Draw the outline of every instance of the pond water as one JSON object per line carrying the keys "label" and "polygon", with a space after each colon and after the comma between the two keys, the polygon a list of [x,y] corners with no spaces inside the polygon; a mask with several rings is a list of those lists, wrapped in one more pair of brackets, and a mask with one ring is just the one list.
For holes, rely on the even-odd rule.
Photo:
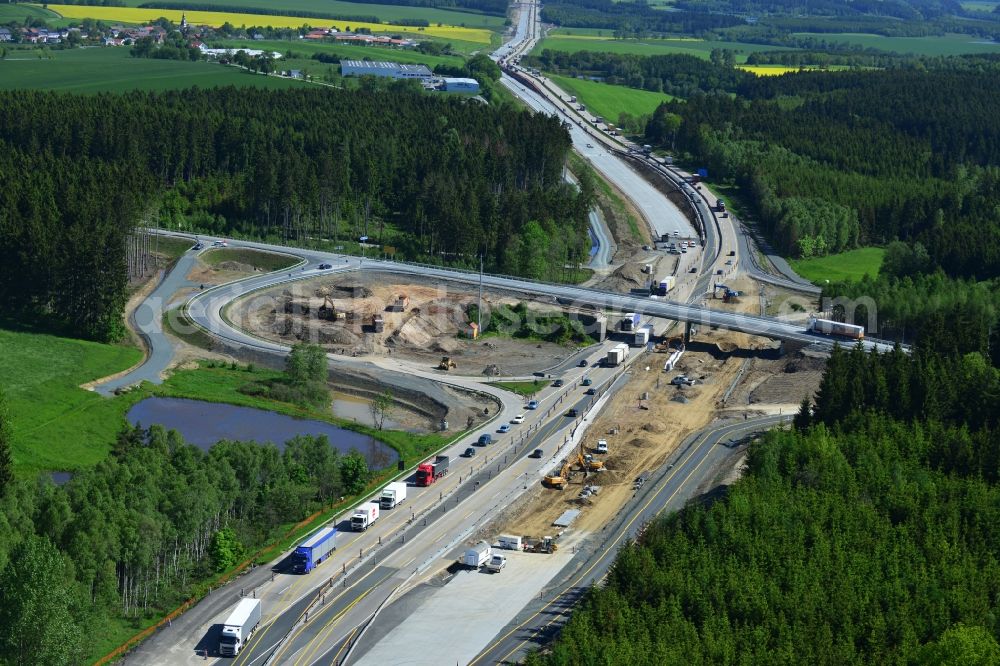
{"label": "pond water", "polygon": [[274,443],[282,451],[286,441],[298,435],[326,435],[332,447],[345,454],[354,447],[367,458],[370,468],[380,468],[395,463],[398,457],[395,450],[373,438],[320,421],[296,418],[264,410],[188,399],[153,397],[142,400],[131,408],[127,414],[128,421],[133,424],[141,424],[146,427],[155,423],[179,432],[187,442],[204,450],[224,439]]}

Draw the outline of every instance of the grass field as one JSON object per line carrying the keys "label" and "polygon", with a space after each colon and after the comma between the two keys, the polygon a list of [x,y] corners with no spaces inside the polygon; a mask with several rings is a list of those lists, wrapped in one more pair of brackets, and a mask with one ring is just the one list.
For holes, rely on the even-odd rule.
{"label": "grass field", "polygon": [[895,52],[903,54],[911,54],[933,56],[941,56],[982,53],[1000,53],[1000,42],[990,42],[965,35],[951,34],[940,36],[912,37],[886,37],[878,35],[853,33],[795,33],[800,36],[809,36],[826,42],[859,45],[863,47]]}
{"label": "grass field", "polygon": [[568,93],[576,95],[579,101],[595,114],[603,116],[615,124],[620,114],[624,112],[636,116],[652,113],[660,103],[673,99],[668,95],[591,81],[561,76],[550,76],[551,80]]}
{"label": "grass field", "polygon": [[433,26],[424,28],[393,25],[288,16],[257,15],[250,13],[237,13],[135,8],[75,5],[46,5],[52,10],[64,17],[72,19],[91,18],[111,23],[116,22],[142,24],[150,22],[161,16],[179,24],[184,14],[190,24],[217,27],[227,22],[237,26],[249,26],[260,25],[278,28],[298,28],[306,24],[326,27],[333,26],[343,30],[347,28],[367,28],[376,33],[396,33],[459,40],[490,45],[492,33],[484,28],[465,28],[457,26]]}
{"label": "grass field", "polygon": [[103,459],[121,426],[128,404],[122,399],[108,400],[92,392],[79,388],[80,384],[126,369],[141,360],[141,352],[135,348],[94,343],[49,335],[0,329],[0,379],[7,393],[14,437],[13,452],[18,473],[34,473],[48,469],[75,469],[92,465]]}
{"label": "grass field", "polygon": [[813,282],[821,285],[827,282],[846,281],[858,281],[866,274],[875,277],[878,273],[881,266],[884,254],[884,250],[880,248],[868,247],[823,257],[790,261],[791,265],[798,274]]}
{"label": "grass field", "polygon": [[37,5],[11,4],[4,3],[0,5],[0,24],[5,24],[10,21],[15,21],[22,22],[26,17],[37,18],[47,20],[58,19],[59,15],[49,10]]}
{"label": "grass field", "polygon": [[240,248],[225,248],[205,251],[199,257],[205,263],[213,267],[225,262],[235,262],[250,265],[257,269],[268,272],[282,269],[299,263],[299,259],[291,256]]}
{"label": "grass field", "polygon": [[616,40],[610,37],[610,31],[589,30],[573,28],[568,30],[571,34],[563,34],[562,29],[548,36],[535,47],[533,54],[540,54],[544,49],[548,49],[568,52],[587,51],[609,52],[622,54],[659,55],[677,53],[693,55],[707,60],[713,48],[735,50],[737,62],[745,62],[747,55],[759,51],[789,50],[781,47],[735,42],[708,41],[691,38],[632,40]]}
{"label": "grass field", "polygon": [[543,380],[532,380],[534,381],[512,382],[499,382],[491,383],[490,385],[510,391],[526,397],[530,397],[542,389],[549,385],[550,382]]}
{"label": "grass field", "polygon": [[[502,30],[506,18],[456,10],[397,5],[347,2],[340,0],[287,0],[277,3],[272,0],[168,0],[180,7],[187,5],[203,7],[208,6],[221,6],[235,8],[245,8],[246,13],[252,14],[259,9],[280,9],[286,12],[317,12],[350,16],[377,16],[383,22],[389,23],[402,19],[425,19],[433,25],[439,23],[446,25],[487,28],[493,30]],[[138,7],[150,0],[124,0],[127,6]]]}
{"label": "grass field", "polygon": [[300,81],[252,74],[242,70],[208,62],[188,62],[130,57],[128,48],[108,48],[45,50],[46,57],[38,57],[42,50],[13,50],[1,64],[0,89],[50,89],[86,93],[109,91],[181,89],[193,86],[208,87],[229,85],[274,88],[286,88],[311,84]]}

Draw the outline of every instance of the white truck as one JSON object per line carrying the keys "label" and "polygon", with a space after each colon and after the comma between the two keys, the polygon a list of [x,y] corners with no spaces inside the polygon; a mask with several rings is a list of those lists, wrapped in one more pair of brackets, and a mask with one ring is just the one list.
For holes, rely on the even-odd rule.
{"label": "white truck", "polygon": [[243,598],[223,624],[220,641],[219,651],[222,656],[236,656],[245,645],[252,634],[259,624],[261,619],[261,601],[257,599],[251,599]]}
{"label": "white truck", "polygon": [[605,365],[609,367],[614,367],[622,364],[629,355],[629,345],[622,343],[608,351],[605,361]]}
{"label": "white truck", "polygon": [[487,562],[492,555],[492,548],[487,542],[483,541],[478,543],[474,546],[467,549],[463,558],[463,564],[468,567],[477,569]]}
{"label": "white truck", "polygon": [[656,294],[664,297],[671,290],[674,288],[676,281],[676,277],[673,275],[665,275],[657,283],[655,290]]}
{"label": "white truck", "polygon": [[633,346],[640,347],[644,347],[648,344],[650,337],[650,331],[649,327],[643,327],[635,331],[633,343]]}
{"label": "white truck", "polygon": [[400,505],[404,502],[407,496],[407,486],[406,482],[390,482],[383,490],[380,499],[380,508],[383,510],[388,510]]}
{"label": "white truck", "polygon": [[352,531],[358,532],[367,530],[379,517],[379,504],[373,501],[356,508],[351,518],[351,525]]}

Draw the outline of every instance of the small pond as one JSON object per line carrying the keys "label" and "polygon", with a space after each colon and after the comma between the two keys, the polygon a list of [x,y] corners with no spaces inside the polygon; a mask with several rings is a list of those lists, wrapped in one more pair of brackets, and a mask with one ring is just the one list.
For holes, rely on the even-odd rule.
{"label": "small pond", "polygon": [[298,435],[326,435],[333,448],[344,454],[354,447],[367,458],[370,467],[378,468],[393,464],[398,458],[396,451],[376,439],[320,421],[296,418],[265,410],[188,399],[153,397],[142,400],[131,408],[127,414],[128,421],[133,424],[141,424],[145,427],[156,424],[178,431],[187,442],[205,450],[223,439],[274,443],[281,450],[286,441]]}

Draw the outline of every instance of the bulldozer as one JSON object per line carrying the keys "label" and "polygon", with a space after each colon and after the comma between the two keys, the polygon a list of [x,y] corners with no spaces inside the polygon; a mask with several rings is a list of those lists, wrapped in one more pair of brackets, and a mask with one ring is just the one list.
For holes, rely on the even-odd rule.
{"label": "bulldozer", "polygon": [[444,356],[441,361],[437,367],[437,369],[447,371],[457,368],[457,364],[448,356]]}
{"label": "bulldozer", "polygon": [[549,474],[544,477],[542,482],[544,486],[555,489],[564,490],[569,481],[569,477],[571,466],[571,459],[567,459],[564,463],[558,474]]}

